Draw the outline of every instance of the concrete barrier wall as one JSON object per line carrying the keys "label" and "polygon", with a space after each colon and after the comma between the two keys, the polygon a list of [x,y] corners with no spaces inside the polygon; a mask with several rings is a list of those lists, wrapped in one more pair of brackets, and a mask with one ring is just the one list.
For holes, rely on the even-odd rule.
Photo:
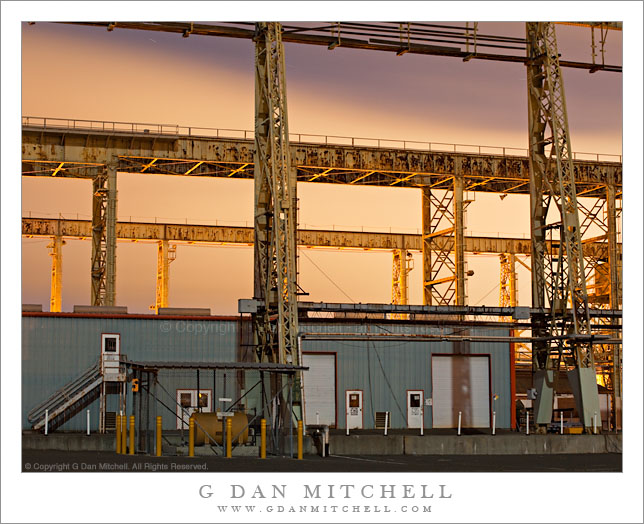
{"label": "concrete barrier wall", "polygon": [[[357,435],[347,436],[332,435],[329,445],[329,454],[340,455],[500,455],[622,453],[622,435],[616,435],[483,435],[451,436]],[[74,451],[115,451],[115,436],[95,434],[88,436],[82,434],[54,433],[47,436],[34,434],[25,434],[22,438],[22,449]],[[318,454],[311,437],[304,437],[304,454]],[[285,449],[289,449],[289,442],[284,441]],[[294,451],[297,442],[294,438]]]}
{"label": "concrete barrier wall", "polygon": [[379,435],[353,435],[349,436],[333,436],[330,441],[330,453],[338,455],[499,455],[618,453],[622,452],[622,435],[499,435],[493,436],[485,435],[463,436],[413,436],[391,435],[386,437]]}
{"label": "concrete barrier wall", "polygon": [[81,451],[116,451],[115,434],[93,434],[89,436],[82,434],[77,434],[53,433],[49,435],[27,434],[22,436],[22,449],[37,450]]}

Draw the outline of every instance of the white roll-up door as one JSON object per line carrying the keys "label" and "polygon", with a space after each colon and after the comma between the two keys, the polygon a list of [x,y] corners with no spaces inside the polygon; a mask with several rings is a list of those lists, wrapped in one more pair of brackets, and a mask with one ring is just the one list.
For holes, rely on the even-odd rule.
{"label": "white roll-up door", "polygon": [[302,353],[303,366],[308,366],[309,370],[303,372],[304,397],[305,409],[305,421],[307,425],[317,423],[319,412],[319,423],[331,426],[336,426],[336,386],[335,371],[336,367],[335,354],[318,354]]}
{"label": "white roll-up door", "polygon": [[432,423],[434,428],[456,428],[458,424],[458,415],[461,411],[461,428],[473,428],[490,427],[490,394],[489,371],[489,355],[455,355],[443,356],[432,356],[432,396],[433,400],[432,413]]}

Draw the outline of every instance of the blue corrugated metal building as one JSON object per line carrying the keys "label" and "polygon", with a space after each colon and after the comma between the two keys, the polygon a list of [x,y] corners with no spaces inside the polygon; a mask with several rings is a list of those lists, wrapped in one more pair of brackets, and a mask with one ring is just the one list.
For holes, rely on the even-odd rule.
{"label": "blue corrugated metal building", "polygon": [[[346,424],[346,391],[362,390],[364,428],[374,428],[375,412],[390,411],[392,429],[407,427],[407,390],[423,390],[424,428],[433,426],[432,358],[441,355],[489,355],[490,396],[498,395],[495,405],[497,428],[509,428],[514,404],[510,342],[487,342],[473,341],[481,337],[509,337],[509,327],[498,326],[455,325],[372,320],[340,320],[332,319],[301,319],[300,330],[303,334],[301,348],[304,355],[315,354],[335,355],[335,427],[344,428]],[[119,333],[121,338],[121,352],[131,361],[216,362],[252,361],[254,357],[249,335],[250,325],[239,317],[167,317],[152,315],[97,315],[41,313],[22,313],[22,399],[23,429],[31,428],[26,416],[29,410],[96,363],[100,357],[101,333]],[[159,380],[166,392],[166,402],[171,406],[178,389],[196,389],[196,371],[160,371]],[[366,338],[372,334],[423,336],[463,334],[465,328],[472,341],[378,339]],[[213,403],[224,394],[222,376],[202,371],[199,388],[211,390]],[[238,373],[229,373],[226,395],[235,395],[252,386],[253,377],[247,377],[246,383],[237,383]],[[80,414],[61,426],[60,430],[81,431],[85,429],[85,417]],[[97,427],[99,406],[97,401],[90,406],[92,426]],[[174,429],[176,422],[162,410],[165,428]],[[246,403],[247,408],[258,407],[258,397],[250,395]]]}

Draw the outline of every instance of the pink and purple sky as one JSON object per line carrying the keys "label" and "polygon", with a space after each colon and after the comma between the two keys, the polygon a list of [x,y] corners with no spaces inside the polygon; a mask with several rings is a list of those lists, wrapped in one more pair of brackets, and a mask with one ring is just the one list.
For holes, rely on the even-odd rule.
{"label": "pink and purple sky", "polygon": [[[252,129],[254,105],[254,51],[252,41],[117,29],[111,33],[99,28],[47,23],[22,26],[22,115],[31,116],[177,124],[188,126]],[[285,44],[290,132],[487,145],[526,148],[527,107],[524,65],[416,55],[396,56],[388,53]],[[118,217],[124,220],[212,223],[252,224],[252,181],[184,178],[119,174]],[[301,226],[355,228],[416,232],[421,226],[420,190],[343,187],[318,184],[299,184]],[[177,307],[208,307],[216,314],[236,313],[237,299],[252,296],[252,248],[243,247],[213,247],[179,245],[176,261],[171,264],[170,305]],[[306,250],[300,258],[300,286],[316,301],[390,302],[391,298],[391,253]],[[622,74],[565,69],[565,84],[573,150],[621,155],[622,140]],[[22,178],[22,214],[91,218],[91,185],[87,181]],[[156,253],[155,244],[119,242],[117,249],[117,302],[133,312],[147,312],[155,297]],[[513,195],[501,201],[497,195],[477,193],[467,213],[468,234],[528,237],[528,198]],[[63,311],[89,302],[91,242],[68,239],[63,251]],[[48,310],[51,259],[46,248],[48,239],[22,239],[23,303],[40,303]],[[468,265],[476,274],[468,282],[469,304],[498,304],[498,256],[494,255],[468,256]],[[557,26],[560,53],[564,59],[590,61],[590,28]],[[523,36],[523,23],[480,23],[479,31],[507,36]],[[608,32],[606,63],[622,64],[622,32]],[[421,255],[414,255],[415,267],[410,276],[410,302],[421,303]],[[530,274],[519,265],[519,300],[522,305],[530,304]],[[341,293],[310,261],[323,269],[341,289]]]}

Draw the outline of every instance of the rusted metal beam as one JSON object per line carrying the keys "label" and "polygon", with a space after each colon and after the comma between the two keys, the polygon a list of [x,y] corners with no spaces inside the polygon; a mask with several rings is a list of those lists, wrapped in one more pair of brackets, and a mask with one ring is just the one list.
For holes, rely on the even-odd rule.
{"label": "rusted metal beam", "polygon": [[[108,149],[118,157],[118,172],[139,173],[146,166],[145,174],[227,177],[253,179],[255,148],[253,140],[125,131],[58,128],[47,125],[23,125],[23,176],[50,176],[61,162],[65,162],[65,169],[57,173],[57,177],[92,178],[98,165],[107,163]],[[426,151],[410,148],[370,147],[358,145],[336,145],[290,142],[291,165],[296,168],[299,181],[306,182],[377,186],[422,187],[451,190],[455,159],[461,157],[461,169],[465,187],[471,187],[476,191],[504,193],[529,193],[529,170],[527,157],[496,154]],[[593,160],[578,160],[573,162],[578,190],[588,196],[605,197],[605,184],[611,179],[618,195],[621,190],[622,176],[622,163]],[[61,134],[66,134],[65,145],[61,145]],[[69,162],[76,162],[73,169],[68,169]]]}
{"label": "rusted metal beam", "polygon": [[[166,240],[172,242],[249,245],[254,243],[253,228],[246,227],[182,224],[130,222],[116,222],[116,237],[120,240],[157,241]],[[308,230],[300,229],[297,233],[299,246],[315,248],[337,248],[371,250],[405,250],[422,253],[422,236],[418,234],[319,230]],[[91,221],[87,220],[76,220],[45,218],[22,218],[22,235],[27,237],[42,236],[50,237],[60,235],[66,238],[88,239],[92,237]],[[465,236],[464,241],[464,250],[469,253],[480,253],[530,255],[530,239],[474,236]],[[598,242],[584,245],[585,256],[597,256],[605,252],[605,243]],[[451,250],[453,236],[442,237]],[[618,253],[621,253],[622,244],[618,244]]]}

